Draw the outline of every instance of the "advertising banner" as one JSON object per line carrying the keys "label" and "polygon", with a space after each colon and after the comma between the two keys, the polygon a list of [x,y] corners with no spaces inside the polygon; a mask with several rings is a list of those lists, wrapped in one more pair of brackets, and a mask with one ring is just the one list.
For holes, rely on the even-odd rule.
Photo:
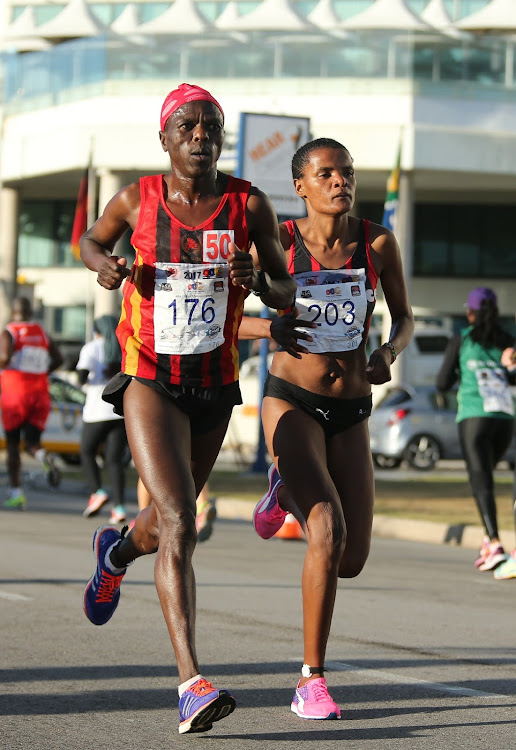
{"label": "advertising banner", "polygon": [[310,118],[263,114],[241,113],[238,154],[238,176],[249,181],[268,195],[278,215],[287,218],[301,217],[306,215],[304,202],[296,196],[293,185],[291,169],[291,160],[298,148],[309,140]]}

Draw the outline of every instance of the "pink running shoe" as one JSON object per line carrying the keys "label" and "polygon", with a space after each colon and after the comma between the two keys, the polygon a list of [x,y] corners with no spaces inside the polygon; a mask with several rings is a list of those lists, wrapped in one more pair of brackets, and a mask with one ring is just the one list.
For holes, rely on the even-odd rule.
{"label": "pink running shoe", "polygon": [[107,492],[102,489],[100,489],[90,495],[87,506],[83,512],[83,517],[90,517],[95,516],[109,499]]}
{"label": "pink running shoe", "polygon": [[475,561],[474,566],[478,568],[485,562],[487,555],[489,551],[490,544],[490,540],[487,535],[483,537],[481,546],[478,557]]}
{"label": "pink running shoe", "polygon": [[325,678],[323,677],[310,680],[302,687],[297,686],[291,705],[291,710],[301,718],[319,720],[332,720],[341,718],[341,713],[339,707],[332,699],[328,691]]}
{"label": "pink running shoe", "polygon": [[502,546],[497,542],[490,544],[487,554],[483,563],[478,566],[478,571],[490,571],[495,569],[499,565],[506,560],[506,555]]}
{"label": "pink running shoe", "polygon": [[278,502],[278,490],[283,484],[281,478],[273,463],[268,470],[269,490],[259,502],[256,506],[253,512],[253,524],[258,535],[264,539],[269,539],[281,528],[287,515],[287,511],[282,510]]}

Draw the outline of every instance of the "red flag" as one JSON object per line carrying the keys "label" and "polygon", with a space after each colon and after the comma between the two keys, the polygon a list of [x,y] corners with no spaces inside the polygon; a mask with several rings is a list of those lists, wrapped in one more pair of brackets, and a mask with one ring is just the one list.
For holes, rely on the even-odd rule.
{"label": "red flag", "polygon": [[87,230],[88,200],[88,169],[81,178],[73,225],[71,239],[71,251],[76,260],[80,260],[80,251],[79,242],[82,235]]}

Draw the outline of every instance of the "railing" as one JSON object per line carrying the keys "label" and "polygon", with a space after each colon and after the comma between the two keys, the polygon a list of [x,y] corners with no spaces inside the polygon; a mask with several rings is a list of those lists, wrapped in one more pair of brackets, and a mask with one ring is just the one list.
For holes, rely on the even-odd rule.
{"label": "railing", "polygon": [[253,33],[238,39],[219,33],[202,39],[180,38],[155,38],[137,43],[104,36],[61,44],[43,52],[3,55],[3,102],[8,112],[39,108],[60,102],[86,98],[104,91],[107,84],[115,85],[130,81],[134,93],[148,92],[151,81],[194,80],[210,78],[239,80],[254,79],[309,79],[352,81],[384,86],[403,80],[414,86],[433,87],[436,92],[456,88],[464,93],[464,85],[476,91],[488,91],[496,97],[514,97],[516,90],[516,67],[510,41],[496,36],[470,41],[457,41],[438,35],[420,37],[406,34],[356,33],[343,40],[322,33],[315,36],[302,33],[288,35]]}

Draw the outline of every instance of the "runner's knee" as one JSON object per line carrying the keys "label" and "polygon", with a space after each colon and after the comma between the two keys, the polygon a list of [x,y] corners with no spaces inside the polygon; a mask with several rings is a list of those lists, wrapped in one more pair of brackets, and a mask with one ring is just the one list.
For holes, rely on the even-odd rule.
{"label": "runner's knee", "polygon": [[308,541],[310,545],[314,545],[320,555],[324,554],[331,563],[338,562],[342,557],[345,548],[346,538],[346,528],[342,515],[336,512],[331,504],[322,502],[315,505],[310,513],[308,521]]}
{"label": "runner's knee", "polygon": [[159,536],[162,545],[169,539],[173,541],[174,546],[181,546],[185,544],[195,544],[197,537],[197,533],[195,523],[195,504],[193,510],[187,509],[178,510],[172,509],[167,509],[164,511],[160,511]]}
{"label": "runner's knee", "polygon": [[353,578],[359,575],[363,568],[367,560],[369,553],[369,544],[365,548],[352,551],[346,549],[340,563],[338,574],[339,578]]}

